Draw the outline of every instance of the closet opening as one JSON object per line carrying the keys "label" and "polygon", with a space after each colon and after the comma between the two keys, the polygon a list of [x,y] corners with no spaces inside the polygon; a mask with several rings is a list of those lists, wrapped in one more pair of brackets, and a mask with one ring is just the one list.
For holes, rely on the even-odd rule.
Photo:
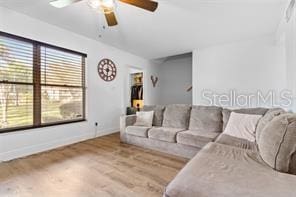
{"label": "closet opening", "polygon": [[142,109],[144,105],[144,92],[143,85],[144,87],[143,80],[144,74],[142,70],[135,69],[131,69],[129,75],[129,83],[130,93],[129,100],[130,105],[127,110],[127,114],[134,114]]}

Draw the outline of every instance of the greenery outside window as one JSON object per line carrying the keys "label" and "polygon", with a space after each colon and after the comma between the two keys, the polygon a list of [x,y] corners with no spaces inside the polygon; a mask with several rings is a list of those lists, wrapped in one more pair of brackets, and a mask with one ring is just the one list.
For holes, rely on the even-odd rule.
{"label": "greenery outside window", "polygon": [[85,120],[85,61],[86,55],[78,52],[19,37],[6,33],[0,32],[0,132],[7,132],[22,129],[40,127],[73,122],[81,121]]}

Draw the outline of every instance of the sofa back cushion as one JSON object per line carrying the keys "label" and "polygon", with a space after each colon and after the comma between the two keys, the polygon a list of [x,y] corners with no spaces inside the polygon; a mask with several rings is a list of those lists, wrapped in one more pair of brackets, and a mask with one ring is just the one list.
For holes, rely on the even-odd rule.
{"label": "sofa back cushion", "polygon": [[223,123],[222,118],[222,109],[221,107],[211,106],[193,106],[191,111],[189,127],[189,130],[203,131],[210,132],[222,132]]}
{"label": "sofa back cushion", "polygon": [[231,112],[234,112],[244,114],[262,115],[263,115],[269,110],[266,108],[249,108],[235,109],[233,110],[224,108],[222,112],[223,116],[223,131],[224,131],[229,120]]}
{"label": "sofa back cushion", "polygon": [[176,128],[187,129],[188,127],[190,114],[191,106],[189,105],[176,104],[174,105],[168,105],[165,110],[164,114],[163,127]]}
{"label": "sofa back cushion", "polygon": [[259,152],[263,160],[270,166],[274,169],[278,171],[295,174],[295,167],[296,163],[295,159],[296,149],[296,114],[286,113],[288,114],[283,114],[276,117],[262,130],[261,135],[258,142],[258,146]]}
{"label": "sofa back cushion", "polygon": [[145,111],[154,111],[153,124],[153,126],[162,126],[163,120],[164,111],[165,107],[160,105],[145,105],[142,110]]}
{"label": "sofa back cushion", "polygon": [[296,153],[295,153],[291,156],[291,160],[289,168],[289,173],[296,175]]}
{"label": "sofa back cushion", "polygon": [[269,122],[274,118],[282,114],[286,113],[287,112],[283,109],[279,108],[272,108],[274,109],[269,109],[263,117],[259,120],[256,130],[256,141],[258,142],[261,135],[262,130],[264,129],[266,125],[268,125]]}

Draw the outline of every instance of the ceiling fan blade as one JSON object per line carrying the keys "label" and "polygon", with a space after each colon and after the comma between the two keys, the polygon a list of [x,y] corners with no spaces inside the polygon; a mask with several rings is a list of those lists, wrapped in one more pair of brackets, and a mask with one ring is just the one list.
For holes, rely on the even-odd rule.
{"label": "ceiling fan blade", "polygon": [[121,2],[129,4],[146,10],[153,12],[157,9],[158,5],[158,2],[156,2],[149,0],[120,0]]}
{"label": "ceiling fan blade", "polygon": [[62,8],[77,2],[81,1],[83,0],[53,0],[55,1],[51,1],[50,4],[51,5],[57,8]]}
{"label": "ceiling fan blade", "polygon": [[114,12],[108,12],[110,13],[105,13],[105,17],[107,21],[108,26],[116,26],[118,23]]}

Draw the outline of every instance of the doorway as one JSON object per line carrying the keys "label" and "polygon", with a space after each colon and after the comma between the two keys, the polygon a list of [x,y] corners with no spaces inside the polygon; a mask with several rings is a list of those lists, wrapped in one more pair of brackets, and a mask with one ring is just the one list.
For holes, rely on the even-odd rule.
{"label": "doorway", "polygon": [[129,106],[127,110],[127,114],[134,114],[142,109],[144,105],[144,74],[143,70],[138,69],[134,68],[130,68],[129,71]]}

